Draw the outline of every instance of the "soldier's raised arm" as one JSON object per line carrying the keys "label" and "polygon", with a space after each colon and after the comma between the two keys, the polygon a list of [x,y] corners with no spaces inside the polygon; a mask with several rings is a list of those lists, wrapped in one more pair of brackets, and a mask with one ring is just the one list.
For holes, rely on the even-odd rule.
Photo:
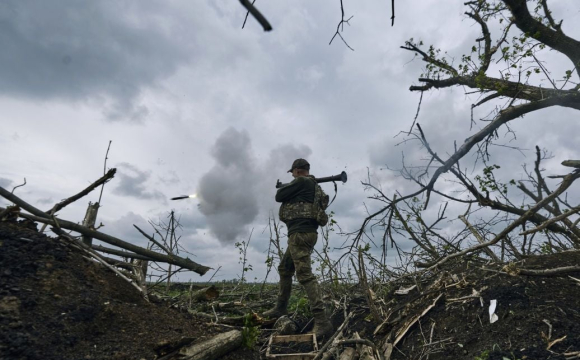
{"label": "soldier's raised arm", "polygon": [[276,201],[281,203],[289,200],[296,196],[302,187],[304,182],[306,179],[302,177],[298,177],[288,184],[278,189],[275,198]]}

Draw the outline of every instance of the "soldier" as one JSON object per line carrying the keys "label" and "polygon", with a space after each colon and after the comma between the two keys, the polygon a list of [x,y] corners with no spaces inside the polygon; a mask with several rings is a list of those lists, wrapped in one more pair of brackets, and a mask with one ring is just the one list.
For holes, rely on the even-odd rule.
{"label": "soldier", "polygon": [[311,254],[317,241],[317,230],[320,222],[326,223],[324,211],[320,206],[322,196],[326,196],[318,184],[309,173],[310,165],[305,159],[296,159],[289,171],[295,179],[289,184],[278,189],[275,200],[282,203],[280,210],[280,220],[286,223],[288,231],[288,245],[278,268],[280,278],[279,291],[276,306],[262,315],[269,317],[279,317],[287,314],[287,308],[292,286],[292,278],[295,272],[299,282],[304,288],[310,303],[310,309],[314,316],[315,323],[313,331],[319,339],[332,334],[333,328],[327,317],[324,304],[322,300],[317,280],[311,269]]}

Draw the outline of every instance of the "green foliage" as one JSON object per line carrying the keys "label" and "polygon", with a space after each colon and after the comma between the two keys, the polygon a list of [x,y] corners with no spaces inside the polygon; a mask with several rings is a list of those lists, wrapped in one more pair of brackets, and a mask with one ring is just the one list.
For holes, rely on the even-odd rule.
{"label": "green foliage", "polygon": [[242,343],[246,348],[253,349],[257,343],[260,333],[259,327],[255,323],[255,317],[253,313],[249,313],[244,316],[244,325],[242,331]]}
{"label": "green foliage", "polygon": [[479,356],[475,356],[474,359],[475,360],[488,360],[489,358],[489,350],[484,350]]}
{"label": "green foliage", "polygon": [[370,251],[371,247],[370,243],[365,243],[364,246],[359,245],[359,247],[358,249],[360,252],[367,253]]}
{"label": "green foliage", "polygon": [[252,265],[247,263],[247,249],[249,245],[249,240],[247,244],[245,240],[241,242],[237,242],[236,241],[235,246],[238,250],[240,256],[239,257],[239,261],[238,263],[242,264],[242,273],[241,277],[240,282],[246,282],[246,275],[245,277],[246,272],[254,270]]}
{"label": "green foliage", "polygon": [[340,228],[337,221],[334,219],[335,214],[332,210],[328,215],[329,220],[327,225],[322,228],[322,242],[321,240],[322,250],[317,257],[313,257],[312,261],[313,265],[317,260],[318,264],[316,270],[321,274],[323,281],[330,280],[330,283],[335,287],[338,282],[338,275],[336,271],[333,267],[332,261],[329,254],[331,252],[330,241],[331,234],[336,232],[335,227]]}
{"label": "green foliage", "polygon": [[[439,79],[458,76],[473,77],[478,88],[483,91],[489,90],[496,91],[500,94],[507,94],[508,80],[526,84],[535,76],[541,76],[548,77],[537,57],[538,53],[547,48],[541,41],[541,31],[516,33],[507,30],[514,27],[509,12],[502,1],[494,0],[478,0],[469,2],[469,12],[489,26],[499,26],[502,31],[490,34],[492,39],[491,48],[487,54],[484,48],[483,38],[477,40],[477,44],[472,46],[469,53],[462,55],[458,64],[454,64],[455,59],[431,44],[427,49],[420,49],[424,53],[423,60],[427,63],[420,77],[434,79]],[[505,64],[496,81],[485,74],[488,69],[484,68],[483,64],[496,63],[502,62]],[[534,10],[534,18],[548,28],[554,28],[540,4]],[[411,37],[405,44],[410,47],[422,48],[423,41],[416,42]],[[572,78],[573,69],[565,70],[562,82],[566,83]],[[535,79],[541,81],[546,79]]]}
{"label": "green foliage", "polygon": [[305,296],[299,297],[292,295],[290,299],[288,308],[290,312],[295,312],[299,315],[306,317],[311,317],[312,315],[310,311],[309,301],[308,300]]}
{"label": "green foliage", "polygon": [[547,242],[545,242],[540,245],[540,253],[545,255],[550,254],[551,254],[554,252],[551,244]]}
{"label": "green foliage", "polygon": [[[493,192],[495,191],[500,192],[505,195],[508,191],[507,185],[496,181],[494,176],[493,171],[501,167],[498,165],[492,165],[486,166],[483,170],[483,176],[477,175],[475,177],[479,185],[480,190],[487,193]],[[512,179],[509,183],[515,185],[515,181]]]}

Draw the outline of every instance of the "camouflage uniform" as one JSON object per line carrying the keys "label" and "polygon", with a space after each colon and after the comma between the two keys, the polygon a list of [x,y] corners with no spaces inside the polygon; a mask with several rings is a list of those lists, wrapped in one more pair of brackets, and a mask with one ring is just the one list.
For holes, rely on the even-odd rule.
{"label": "camouflage uniform", "polygon": [[[265,316],[280,316],[286,313],[292,285],[292,278],[295,272],[299,282],[304,288],[310,303],[310,308],[315,318],[315,327],[314,332],[319,336],[326,336],[333,328],[326,316],[324,304],[322,300],[316,276],[312,273],[311,262],[311,255],[317,240],[318,221],[310,215],[306,217],[291,217],[291,219],[284,219],[288,229],[288,246],[280,262],[278,269],[280,277],[280,287],[277,304],[275,308],[264,313]],[[297,177],[289,184],[279,189],[276,195],[276,201],[281,202],[285,205],[299,203],[310,204],[314,202],[317,183],[313,180],[314,176],[302,177]],[[295,165],[309,165],[305,160],[299,159],[294,162],[292,169],[301,167]]]}
{"label": "camouflage uniform", "polygon": [[299,283],[305,288],[310,304],[311,311],[315,313],[319,311],[324,311],[324,305],[322,301],[316,277],[312,272],[311,263],[311,255],[317,240],[317,233],[295,233],[288,236],[288,246],[280,262],[278,269],[281,280],[284,279],[291,279],[295,272]]}

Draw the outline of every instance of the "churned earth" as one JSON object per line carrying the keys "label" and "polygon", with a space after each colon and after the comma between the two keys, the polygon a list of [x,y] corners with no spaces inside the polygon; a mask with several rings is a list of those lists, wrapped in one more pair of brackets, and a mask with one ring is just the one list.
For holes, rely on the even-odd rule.
{"label": "churned earth", "polygon": [[[395,344],[390,359],[430,359],[515,360],[548,359],[567,360],[580,359],[580,271],[570,271],[549,276],[518,274],[518,269],[540,270],[580,266],[580,250],[530,257],[512,264],[489,264],[473,258],[450,262],[436,271],[418,277],[408,276],[387,284],[373,284],[373,297],[382,319],[375,321],[370,313],[364,290],[355,284],[349,288],[350,300],[333,303],[347,304],[348,309],[336,309],[333,324],[337,327],[343,322],[345,312],[355,311],[356,315],[349,324],[343,338],[350,339],[355,332],[384,350],[386,343]],[[171,348],[171,344],[185,338],[202,341],[232,328],[210,324],[207,318],[199,318],[161,304],[147,303],[135,288],[104,267],[88,259],[66,240],[39,234],[33,222],[0,221],[0,359],[155,359]],[[241,348],[223,357],[227,359],[260,359],[260,344],[253,350]],[[495,300],[497,321],[490,323],[489,307],[491,300]],[[405,294],[394,294],[398,290],[413,287]]]}
{"label": "churned earth", "polygon": [[[368,338],[384,349],[384,343],[395,343],[390,360],[415,359],[515,360],[548,359],[568,360],[580,359],[580,270],[580,251],[567,251],[561,253],[528,257],[517,262],[504,264],[490,264],[476,260],[463,260],[445,265],[428,276],[417,278],[407,277],[402,281],[389,284],[388,291],[382,294],[384,321],[380,327],[368,318],[353,323],[363,338]],[[524,270],[539,271],[564,268],[569,270],[550,275],[524,274]],[[497,319],[492,323],[490,316],[490,305],[494,299],[496,304],[495,313]],[[406,294],[395,294],[395,290],[408,289],[414,285],[418,285]],[[413,324],[403,333],[406,324]]]}

